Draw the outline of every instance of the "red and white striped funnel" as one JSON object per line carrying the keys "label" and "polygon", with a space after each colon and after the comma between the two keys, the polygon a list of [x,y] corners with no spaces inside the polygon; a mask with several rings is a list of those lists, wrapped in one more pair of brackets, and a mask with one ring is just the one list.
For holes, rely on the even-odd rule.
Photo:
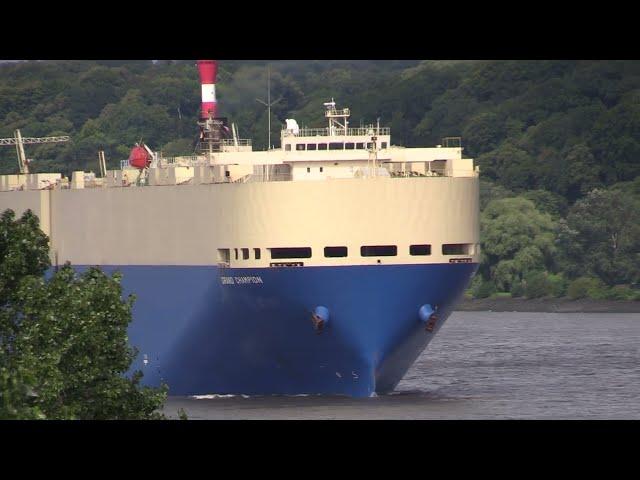
{"label": "red and white striped funnel", "polygon": [[204,120],[208,119],[210,114],[215,119],[217,112],[217,104],[215,92],[215,88],[217,73],[217,60],[198,60],[197,64],[201,80],[202,102],[201,119]]}

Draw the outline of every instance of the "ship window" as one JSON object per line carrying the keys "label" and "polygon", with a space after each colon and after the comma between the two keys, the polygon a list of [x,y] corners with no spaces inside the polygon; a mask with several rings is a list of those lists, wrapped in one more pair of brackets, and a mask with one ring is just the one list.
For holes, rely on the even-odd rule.
{"label": "ship window", "polygon": [[290,144],[286,144],[285,147],[285,151],[291,151],[291,146]]}
{"label": "ship window", "polygon": [[322,174],[323,171],[323,167],[320,167],[319,169]]}
{"label": "ship window", "polygon": [[344,148],[344,143],[339,143],[335,142],[337,143],[330,143],[329,146],[329,150],[343,150]]}
{"label": "ship window", "polygon": [[235,253],[235,260],[238,260],[239,256],[238,255],[238,249],[236,248],[234,249]]}
{"label": "ship window", "polygon": [[312,251],[310,247],[291,247],[289,248],[270,248],[271,258],[274,259],[282,259],[305,258],[311,258]]}
{"label": "ship window", "polygon": [[389,256],[397,256],[397,246],[392,246],[389,245],[385,246],[361,246],[361,256],[366,257]]}
{"label": "ship window", "polygon": [[345,143],[345,149],[349,150],[353,150],[355,147],[355,143],[351,142],[347,142],[349,143]]}
{"label": "ship window", "polygon": [[260,248],[254,248],[254,255],[256,260],[259,260],[261,257],[261,252]]}
{"label": "ship window", "polygon": [[343,247],[325,247],[324,250],[324,256],[328,258],[345,257],[347,257],[348,250],[346,246],[341,246]]}
{"label": "ship window", "polygon": [[305,144],[296,144],[296,150],[299,151],[304,151],[305,149]]}
{"label": "ship window", "polygon": [[382,142],[381,145],[381,149],[386,149],[388,145],[388,143],[386,142]]}
{"label": "ship window", "polygon": [[367,144],[367,149],[373,149],[373,145],[375,145],[371,142],[370,142],[368,143]]}
{"label": "ship window", "polygon": [[248,260],[249,258],[249,249],[247,248],[242,248],[242,254],[243,260]]}
{"label": "ship window", "polygon": [[230,259],[230,249],[218,249],[218,261],[222,263],[229,263]]}
{"label": "ship window", "polygon": [[431,255],[431,245],[411,245],[410,248],[410,255],[415,256],[422,256]]}
{"label": "ship window", "polygon": [[322,143],[318,144],[318,150],[327,150],[327,144],[325,143]]}
{"label": "ship window", "polygon": [[310,171],[310,167],[307,167],[307,173],[310,173],[311,169]]}
{"label": "ship window", "polygon": [[313,151],[317,150],[317,145],[315,144],[307,144],[307,150],[309,151]]}
{"label": "ship window", "polygon": [[471,244],[445,244],[441,246],[443,255],[467,255],[471,254]]}
{"label": "ship window", "polygon": [[356,149],[364,149],[364,143],[356,143]]}

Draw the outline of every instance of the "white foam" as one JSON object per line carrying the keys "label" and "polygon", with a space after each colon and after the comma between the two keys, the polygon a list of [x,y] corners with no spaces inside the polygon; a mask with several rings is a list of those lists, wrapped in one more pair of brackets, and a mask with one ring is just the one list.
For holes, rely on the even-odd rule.
{"label": "white foam", "polygon": [[[236,396],[237,395],[229,394],[211,394],[207,395],[194,395],[190,397],[198,400],[202,399],[206,399],[227,398],[232,398]],[[247,398],[249,397],[247,397],[243,395],[243,397]]]}

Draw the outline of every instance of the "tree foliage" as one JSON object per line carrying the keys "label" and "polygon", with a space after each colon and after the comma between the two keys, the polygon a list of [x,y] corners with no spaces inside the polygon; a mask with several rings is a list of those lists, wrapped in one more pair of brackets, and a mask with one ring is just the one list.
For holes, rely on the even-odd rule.
{"label": "tree foliage", "polygon": [[68,263],[45,279],[44,274],[50,266],[48,255],[48,238],[39,230],[37,218],[29,210],[17,221],[12,211],[5,211],[0,221],[0,418],[95,419],[124,419],[159,418],[157,411],[162,405],[166,396],[166,387],[156,389],[140,386],[141,373],[126,374],[136,354],[136,350],[129,346],[127,335],[134,298],[122,299],[121,276],[117,274],[110,277],[94,266],[79,275]]}
{"label": "tree foliage", "polygon": [[573,205],[566,219],[562,221],[559,233],[559,242],[563,248],[566,269],[574,276],[587,275],[598,277],[608,285],[640,282],[640,199],[617,189],[603,190],[597,189]]}
{"label": "tree foliage", "polygon": [[481,273],[488,279],[492,280],[500,291],[508,291],[516,284],[522,282],[525,275],[532,271],[552,267],[555,250],[553,233],[555,225],[550,215],[538,211],[530,200],[519,197],[492,200],[482,212],[481,227],[482,250],[484,257]]}

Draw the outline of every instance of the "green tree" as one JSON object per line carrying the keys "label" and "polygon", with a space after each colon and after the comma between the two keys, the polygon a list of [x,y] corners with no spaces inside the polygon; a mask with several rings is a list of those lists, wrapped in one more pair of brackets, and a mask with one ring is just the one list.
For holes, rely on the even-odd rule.
{"label": "green tree", "polygon": [[572,206],[565,221],[560,221],[558,238],[561,248],[563,267],[573,278],[580,276],[593,276],[610,285],[640,282],[640,198],[620,189],[596,189]]}
{"label": "green tree", "polygon": [[492,200],[481,214],[481,239],[483,258],[480,271],[484,278],[492,280],[501,291],[508,291],[522,280],[528,272],[540,270],[551,270],[555,267],[553,258],[555,253],[554,236],[555,223],[549,214],[540,212],[531,201],[521,197]]}
{"label": "green tree", "polygon": [[166,397],[166,386],[159,389],[140,386],[141,372],[136,372],[130,377],[125,376],[137,352],[128,345],[127,334],[134,297],[122,300],[121,276],[115,273],[111,278],[95,266],[78,275],[68,263],[45,280],[44,274],[50,266],[48,254],[48,239],[39,229],[38,218],[29,211],[16,221],[13,211],[5,211],[0,220],[0,418],[95,419],[126,419],[161,418],[157,412]]}
{"label": "green tree", "polygon": [[547,213],[556,219],[565,215],[568,208],[566,199],[562,196],[546,190],[541,189],[539,190],[530,190],[523,194],[523,197],[533,202],[538,210],[544,213]]}
{"label": "green tree", "polygon": [[515,191],[520,191],[528,189],[538,184],[539,173],[534,160],[528,152],[511,143],[504,143],[499,147],[492,151],[479,156],[477,160],[483,172],[490,178],[497,180],[502,186]]}
{"label": "green tree", "polygon": [[602,171],[591,151],[587,145],[581,143],[572,147],[566,154],[567,175],[567,196],[569,200],[573,201],[585,195],[595,188],[601,185],[600,178]]}
{"label": "green tree", "polygon": [[481,176],[479,180],[479,185],[480,209],[482,212],[491,200],[506,198],[516,196],[513,192],[498,184],[488,179]]}
{"label": "green tree", "polygon": [[170,142],[166,144],[162,147],[162,154],[166,157],[185,156],[194,155],[194,143],[192,139],[186,138],[181,138]]}

